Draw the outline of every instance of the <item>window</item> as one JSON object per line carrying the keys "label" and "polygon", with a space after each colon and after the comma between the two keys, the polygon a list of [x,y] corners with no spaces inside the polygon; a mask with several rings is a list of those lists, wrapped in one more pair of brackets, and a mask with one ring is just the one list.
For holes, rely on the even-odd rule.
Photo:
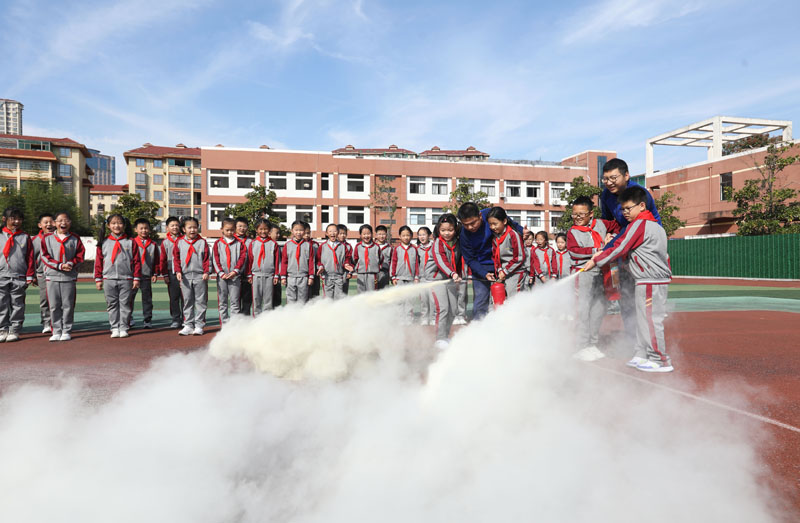
{"label": "window", "polygon": [[3,169],[16,170],[17,166],[17,161],[15,160],[4,159],[0,159],[0,169]]}
{"label": "window", "polygon": [[70,148],[64,147],[60,147],[59,150],[59,156],[66,158],[70,158],[72,155],[72,151]]}
{"label": "window", "polygon": [[516,210],[507,210],[507,216],[511,219],[515,221],[517,223],[522,223],[521,212],[522,211]]}
{"label": "window", "polygon": [[533,212],[529,211],[527,214],[527,225],[529,229],[541,229],[543,226],[543,221],[542,212]]}
{"label": "window", "polygon": [[495,181],[491,180],[480,180],[480,192],[483,192],[487,194],[487,196],[491,197],[495,196],[495,185],[496,187]]}
{"label": "window", "polygon": [[136,185],[146,185],[147,178],[147,174],[145,173],[136,173]]}
{"label": "window", "polygon": [[[286,190],[287,188],[286,172],[278,171],[270,171],[268,177],[269,175],[269,190]],[[281,221],[285,221],[285,219]]]}
{"label": "window", "polygon": [[331,217],[330,211],[331,207],[329,206],[321,206],[321,220],[322,224],[327,224],[331,223],[331,222],[330,215]]}
{"label": "window", "polygon": [[163,175],[157,174],[153,176],[153,184],[156,185],[163,185],[164,181],[164,179]]}
{"label": "window", "polygon": [[195,191],[194,193],[193,191],[193,201],[195,206],[199,206],[202,204],[200,192]]}
{"label": "window", "polygon": [[509,197],[517,198],[521,197],[521,182],[517,181],[508,181],[505,183],[506,191],[506,196]]}
{"label": "window", "polygon": [[146,199],[146,189],[137,189],[136,192],[136,194],[140,196],[141,200],[145,201]]}
{"label": "window", "polygon": [[163,201],[164,197],[164,195],[163,191],[153,191],[153,200],[158,201]]}
{"label": "window", "polygon": [[560,231],[558,224],[564,212],[554,212],[550,211],[550,232],[553,233]]}
{"label": "window", "polygon": [[329,191],[330,189],[330,173],[322,173],[321,176],[321,191]]}
{"label": "window", "polygon": [[287,223],[288,219],[286,207],[285,205],[273,205],[272,209],[273,211],[273,215],[279,219],[281,223]]}
{"label": "window", "polygon": [[[732,173],[729,172],[720,174],[720,201],[728,201],[732,200],[732,192],[733,188],[732,183]],[[726,194],[727,191],[730,194]]]}
{"label": "window", "polygon": [[435,225],[438,221],[441,216],[442,216],[443,212],[440,208],[434,208],[436,209],[432,209],[432,224]]}
{"label": "window", "polygon": [[347,223],[352,224],[362,224],[365,222],[365,218],[364,207],[359,207],[347,206]]}
{"label": "window", "polygon": [[115,194],[111,196],[112,201],[117,201],[119,196]]}
{"label": "window", "polygon": [[191,188],[191,176],[185,175],[170,175],[169,179],[169,183],[171,187],[178,188]]}
{"label": "window", "polygon": [[295,178],[295,185],[296,190],[301,191],[309,191],[313,190],[313,173],[305,173],[297,172]]}
{"label": "window", "polygon": [[[22,170],[33,171],[46,172],[49,170],[47,162],[31,160],[20,160],[19,164],[19,168]],[[62,167],[70,168],[72,166],[66,165]],[[61,166],[59,166],[59,174],[61,171]],[[71,176],[71,170],[68,175]]]}
{"label": "window", "polygon": [[535,183],[527,182],[526,185],[526,195],[528,198],[532,198],[536,199],[540,198],[541,194],[541,186],[539,183]]}
{"label": "window", "polygon": [[563,196],[566,191],[566,183],[560,182],[551,182],[550,186],[551,190],[550,195],[551,200],[562,200]]}
{"label": "window", "polygon": [[425,225],[426,221],[426,208],[409,208],[409,225]]}
{"label": "window", "polygon": [[248,189],[252,188],[255,184],[255,171],[249,170],[238,170],[237,173],[237,188],[242,189]]}
{"label": "window", "polygon": [[189,205],[191,201],[190,193],[181,191],[169,191],[169,203],[176,205]]}
{"label": "window", "polygon": [[163,160],[159,159],[155,159],[157,160],[153,160],[153,167],[156,168],[163,168]]}
{"label": "window", "polygon": [[221,222],[225,217],[224,213],[226,206],[212,205],[210,208],[210,222]]}
{"label": "window", "polygon": [[[58,175],[59,177],[64,178],[71,178],[72,176],[72,169],[73,169],[71,165],[63,164],[59,164]],[[34,170],[36,169],[31,169]]]}
{"label": "window", "polygon": [[97,206],[97,214],[104,214],[105,212],[105,205],[102,203],[98,203]]}
{"label": "window", "polygon": [[[353,175],[347,174],[347,192],[364,192],[365,188],[364,179],[364,175]],[[362,209],[362,216],[363,214],[363,207]],[[354,223],[353,221],[349,223]],[[348,215],[349,217],[349,210]]]}
{"label": "window", "polygon": [[194,188],[197,189],[201,188],[201,177],[199,176],[193,176],[193,180]]}
{"label": "window", "polygon": [[314,217],[313,206],[301,206],[297,205],[296,208],[296,220],[304,221],[310,224],[314,223]]}
{"label": "window", "polygon": [[224,175],[214,175],[212,170],[212,174],[210,178],[210,188],[229,188],[229,178],[226,171]]}
{"label": "window", "polygon": [[409,193],[414,194],[425,194],[425,177],[410,177],[409,189]]}
{"label": "window", "polygon": [[432,189],[431,193],[434,195],[449,195],[448,188],[448,182],[446,179],[434,178],[432,180]]}
{"label": "window", "polygon": [[183,167],[189,167],[189,169],[192,165],[192,160],[171,158],[167,160],[170,166]]}
{"label": "window", "polygon": [[139,167],[145,167],[145,159],[141,158],[136,158],[136,166]]}
{"label": "window", "polygon": [[163,217],[163,208],[161,207],[159,207],[156,212],[156,216],[159,217]]}

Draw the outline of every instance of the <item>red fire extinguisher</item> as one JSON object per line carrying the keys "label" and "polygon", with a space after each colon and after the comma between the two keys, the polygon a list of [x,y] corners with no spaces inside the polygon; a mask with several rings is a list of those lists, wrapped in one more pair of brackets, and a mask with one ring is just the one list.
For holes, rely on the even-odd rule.
{"label": "red fire extinguisher", "polygon": [[506,296],[506,292],[505,283],[498,281],[496,281],[491,284],[490,289],[491,295],[494,305],[495,309],[504,303]]}

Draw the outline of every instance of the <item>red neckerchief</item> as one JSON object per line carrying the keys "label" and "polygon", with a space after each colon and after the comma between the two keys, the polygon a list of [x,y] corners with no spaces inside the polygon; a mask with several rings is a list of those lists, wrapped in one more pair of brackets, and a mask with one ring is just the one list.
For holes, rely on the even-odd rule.
{"label": "red neckerchief", "polygon": [[59,263],[64,262],[65,252],[65,248],[64,244],[71,238],[71,234],[67,232],[67,235],[63,241],[58,237],[58,233],[53,233],[54,239],[59,242],[60,246],[59,259]]}
{"label": "red neckerchief", "polygon": [[541,251],[544,251],[545,255],[544,257],[548,270],[548,276],[553,273],[552,272],[551,263],[549,258],[547,255],[548,247],[543,248],[537,247],[535,248]]}
{"label": "red neckerchief", "polygon": [[596,223],[596,219],[592,219],[590,226],[584,226],[572,225],[577,230],[583,232],[590,232],[594,243],[594,248],[598,249],[601,247],[603,239],[601,235],[597,231],[593,230]]}
{"label": "red neckerchief", "polygon": [[639,220],[650,221],[657,222],[657,221],[654,217],[650,211],[646,210],[639,213],[634,221]]}
{"label": "red neckerchief", "polygon": [[193,254],[197,254],[194,248],[194,244],[202,238],[199,234],[194,240],[190,240],[187,236],[180,237],[189,244],[189,249],[187,257],[185,261],[187,268],[191,260]]}
{"label": "red neckerchief", "polygon": [[362,246],[364,246],[365,254],[365,264],[364,269],[365,271],[369,269],[369,248],[373,245],[377,245],[373,243],[371,243],[368,245],[362,243]]}
{"label": "red neckerchief", "polygon": [[494,263],[495,267],[499,270],[502,269],[502,263],[500,257],[500,251],[499,247],[505,240],[511,231],[511,227],[507,226],[503,233],[500,237],[495,236],[494,241],[495,248],[493,253]]}
{"label": "red neckerchief", "polygon": [[409,272],[413,277],[413,271],[410,264],[410,258],[408,252],[410,248],[410,244],[409,246],[403,246],[401,243],[400,245],[404,250],[404,260],[408,268]]}
{"label": "red neckerchief", "polygon": [[[223,238],[223,242],[226,250],[226,256],[227,266],[228,272],[230,272],[231,266],[231,252],[230,245],[225,238]],[[238,241],[243,244],[244,242],[240,240],[234,236],[235,240],[233,241]]]}
{"label": "red neckerchief", "polygon": [[265,244],[270,241],[272,241],[272,239],[268,237],[264,239],[260,237],[256,237],[255,239],[262,243],[260,252],[257,263],[257,264],[260,269],[262,261],[265,257],[265,252],[266,248]]}
{"label": "red neckerchief", "polygon": [[563,261],[564,255],[568,253],[567,249],[563,251],[556,250],[556,255],[557,253],[559,258],[558,263],[558,273],[559,277],[562,273],[563,267]]}
{"label": "red neckerchief", "polygon": [[336,253],[336,248],[338,248],[339,244],[337,241],[335,247],[331,247],[331,243],[330,241],[326,241],[325,243],[332,252],[334,264],[334,268],[338,271],[339,267],[339,264],[338,259]]}
{"label": "red neckerchief", "polygon": [[9,237],[4,247],[3,253],[7,261],[8,260],[10,253],[12,245],[14,242],[14,237],[18,235],[23,234],[23,231],[21,230],[12,231],[6,227],[3,227],[2,231],[10,236]]}
{"label": "red neckerchief", "polygon": [[299,269],[300,264],[301,248],[301,247],[305,240],[301,240],[298,244],[294,239],[289,240],[296,245],[295,254],[296,262]]}
{"label": "red neckerchief", "polygon": [[447,241],[443,239],[441,239],[441,243],[450,251],[451,255],[450,262],[452,266],[453,272],[458,272],[456,271],[455,250],[455,241],[452,247],[450,247]]}
{"label": "red neckerchief", "polygon": [[431,249],[430,242],[425,244],[419,244],[425,251],[425,256],[424,260],[423,267],[427,266],[428,258],[429,260],[430,249],[430,247]]}
{"label": "red neckerchief", "polygon": [[111,261],[112,265],[113,265],[118,254],[121,249],[120,241],[128,237],[124,234],[118,238],[111,235],[107,236],[107,240],[111,240],[115,242],[112,252]]}
{"label": "red neckerchief", "polygon": [[179,241],[182,236],[178,235],[180,236],[173,237],[170,233],[166,233],[166,238],[173,242],[173,244],[175,244]]}
{"label": "red neckerchief", "polygon": [[143,241],[137,236],[134,240],[140,248],[142,252],[141,258],[142,266],[146,266],[146,251],[149,246],[153,243],[148,237]]}

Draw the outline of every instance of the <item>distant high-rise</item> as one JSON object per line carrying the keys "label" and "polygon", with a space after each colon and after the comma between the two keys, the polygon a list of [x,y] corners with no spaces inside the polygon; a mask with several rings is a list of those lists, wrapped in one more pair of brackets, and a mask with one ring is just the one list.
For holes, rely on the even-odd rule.
{"label": "distant high-rise", "polygon": [[86,160],[87,167],[91,169],[90,179],[93,185],[115,185],[115,157],[102,154],[97,150],[89,149],[92,156]]}
{"label": "distant high-rise", "polygon": [[14,100],[0,98],[0,134],[19,135],[23,134],[22,114],[23,108],[23,104]]}

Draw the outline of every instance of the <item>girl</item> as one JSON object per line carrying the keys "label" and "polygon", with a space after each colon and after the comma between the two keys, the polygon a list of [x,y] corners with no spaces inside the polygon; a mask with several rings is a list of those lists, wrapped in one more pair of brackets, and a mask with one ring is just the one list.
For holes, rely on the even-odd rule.
{"label": "girl", "polygon": [[281,277],[282,283],[286,288],[286,294],[287,304],[298,302],[304,303],[308,301],[310,288],[313,284],[315,271],[313,267],[315,263],[311,243],[304,240],[305,228],[302,221],[297,220],[292,223],[292,238],[283,245],[281,261]]}
{"label": "girl", "polygon": [[273,308],[281,307],[282,303],[282,288],[280,282],[280,263],[281,259],[280,246],[277,242],[278,242],[281,236],[281,230],[279,225],[270,222],[269,229],[269,236],[272,241],[275,242],[276,249],[278,249],[276,265],[275,266],[275,284],[273,290],[273,295],[272,304]]}
{"label": "girl", "polygon": [[543,283],[547,282],[550,278],[555,276],[554,249],[549,246],[549,238],[546,231],[538,231],[535,236],[535,240],[536,246],[531,249],[531,261],[530,282],[533,283],[533,279],[537,278]]}
{"label": "girl", "polygon": [[164,277],[164,281],[167,286],[169,301],[170,316],[172,321],[170,327],[174,329],[182,327],[182,317],[183,303],[180,283],[176,277],[174,259],[173,255],[175,247],[182,234],[182,230],[180,220],[174,216],[169,216],[166,222],[166,227],[167,231],[166,236],[161,243],[161,260],[163,260],[163,266],[161,271]]}
{"label": "girl", "polygon": [[558,233],[556,237],[556,243],[557,249],[554,253],[553,258],[553,265],[555,276],[556,278],[560,279],[564,278],[570,274],[570,261],[569,254],[566,247],[567,238],[565,233]]}
{"label": "girl", "polygon": [[343,284],[346,271],[353,269],[345,246],[338,241],[339,232],[336,224],[329,224],[326,229],[327,241],[319,246],[316,259],[317,273],[322,280],[323,285],[324,297],[332,299],[341,299],[345,297]]}
{"label": "girl", "polygon": [[4,225],[0,234],[0,341],[13,342],[18,340],[23,325],[25,313],[25,300],[27,287],[34,281],[35,273],[34,250],[31,238],[22,231],[23,213],[19,208],[9,207],[3,213]]}
{"label": "girl", "polygon": [[[125,338],[129,336],[128,331],[132,316],[133,290],[139,288],[141,276],[141,260],[138,246],[132,237],[132,230],[130,224],[122,215],[116,213],[109,215],[104,225],[98,229],[96,258],[94,271],[97,290],[102,290],[106,299],[112,338]],[[106,237],[106,224],[111,233]]]}
{"label": "girl", "polygon": [[274,240],[269,237],[271,223],[266,219],[262,218],[256,224],[256,237],[252,242],[249,248],[248,255],[247,280],[251,284],[253,293],[253,306],[252,313],[254,317],[266,310],[273,310],[273,295],[278,279],[280,248]]}
{"label": "girl", "polygon": [[71,332],[73,325],[77,275],[77,265],[84,261],[85,249],[79,236],[70,232],[71,222],[69,214],[65,212],[60,212],[55,215],[56,233],[44,237],[42,255],[44,259],[46,284],[52,331],[49,341],[71,341]]}
{"label": "girl", "polygon": [[[534,246],[534,234],[529,230],[525,230],[523,237],[524,247],[526,255],[524,262],[524,266],[525,274],[527,275],[531,273],[532,265],[532,250]],[[523,282],[522,289],[527,290],[532,287],[533,283],[530,278],[526,277]]]}
{"label": "girl", "polygon": [[184,325],[178,334],[183,336],[192,335],[203,335],[206,318],[208,298],[208,281],[211,270],[210,261],[210,249],[207,242],[199,233],[199,222],[193,217],[184,217],[181,223],[185,233],[177,242],[173,251],[173,258],[175,275],[180,285],[184,305],[183,309]]}
{"label": "girl", "polygon": [[[247,253],[253,241],[249,236],[249,221],[245,218],[240,216],[235,219],[235,237],[243,244],[242,249],[243,253]],[[252,304],[252,286],[246,281],[239,280],[240,290],[238,307],[242,311],[247,311],[251,310]],[[246,259],[243,266],[248,264]]]}
{"label": "girl", "polygon": [[449,334],[457,309],[458,289],[457,284],[461,281],[462,261],[458,243],[459,229],[456,217],[450,213],[444,213],[439,219],[433,231],[434,240],[432,248],[432,254],[426,267],[426,276],[433,281],[447,281],[444,285],[436,285],[432,291],[435,310],[436,340],[435,346],[439,349],[446,349],[449,345]]}
{"label": "girl", "polygon": [[[417,238],[417,249],[420,261],[420,282],[428,282],[425,269],[431,256],[431,250],[433,243],[430,239],[432,233],[428,227],[424,226],[418,229]],[[432,310],[432,295],[429,289],[420,293],[421,305],[421,314],[420,321],[421,325],[433,325]]]}
{"label": "girl", "polygon": [[492,252],[495,269],[495,275],[487,279],[494,281],[505,282],[506,294],[511,297],[521,290],[525,279],[524,264],[526,257],[522,236],[510,226],[506,211],[501,207],[494,206],[490,209],[487,215],[487,222],[494,235],[492,247]]}
{"label": "girl", "polygon": [[383,263],[380,248],[377,244],[372,241],[373,228],[369,225],[364,223],[359,229],[359,233],[361,240],[354,248],[352,258],[357,278],[357,282],[359,293],[375,290],[377,282],[378,274]]}
{"label": "girl", "polygon": [[344,245],[346,253],[346,257],[350,262],[350,266],[345,274],[342,284],[342,291],[345,297],[349,294],[350,280],[352,277],[354,269],[352,265],[353,249],[352,245],[347,241],[348,229],[346,225],[338,223],[337,228],[338,233],[337,238],[340,243]]}
{"label": "girl", "polygon": [[[390,275],[393,285],[401,285],[419,282],[419,254],[415,246],[410,243],[413,235],[409,226],[402,226],[399,230],[400,244],[392,250],[390,266]],[[414,316],[413,304],[409,299],[404,300],[405,315],[409,325]]]}
{"label": "girl", "polygon": [[241,313],[244,309],[240,308],[243,302],[242,295],[243,284],[247,282],[242,278],[247,262],[247,244],[236,237],[235,232],[236,221],[230,218],[224,218],[222,222],[222,237],[215,242],[212,251],[212,264],[217,277],[217,290],[220,325],[229,321],[232,315]]}

